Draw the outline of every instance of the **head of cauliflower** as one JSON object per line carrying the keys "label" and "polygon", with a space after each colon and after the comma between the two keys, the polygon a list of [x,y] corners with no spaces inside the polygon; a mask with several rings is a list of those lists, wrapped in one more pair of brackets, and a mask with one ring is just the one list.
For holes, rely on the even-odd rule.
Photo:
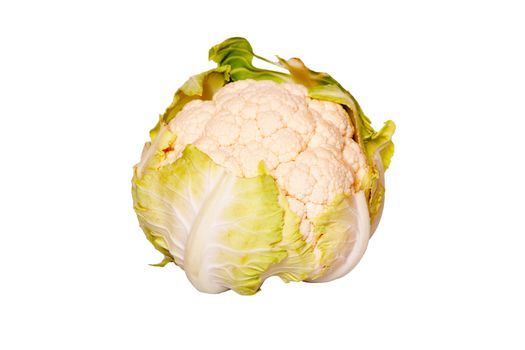
{"label": "head of cauliflower", "polygon": [[382,206],[384,189],[383,172],[388,165],[392,152],[390,139],[393,129],[373,134],[375,140],[387,136],[368,155],[364,135],[368,124],[355,122],[360,110],[350,94],[346,97],[351,103],[341,103],[337,98],[346,91],[334,91],[332,85],[322,83],[329,76],[307,70],[299,59],[280,62],[292,75],[272,71],[254,70],[250,60],[235,60],[236,55],[245,55],[246,41],[240,38],[232,38],[210,50],[210,56],[219,63],[218,68],[191,78],[176,94],[173,102],[152,132],[152,141],[146,144],[140,163],[135,166],[133,185],[134,206],[141,226],[147,237],[165,257],[162,264],[173,262],[183,268],[192,284],[202,292],[216,293],[231,289],[242,294],[252,294],[258,291],[265,278],[276,275],[287,281],[328,281],[345,275],[357,264],[364,252]]}

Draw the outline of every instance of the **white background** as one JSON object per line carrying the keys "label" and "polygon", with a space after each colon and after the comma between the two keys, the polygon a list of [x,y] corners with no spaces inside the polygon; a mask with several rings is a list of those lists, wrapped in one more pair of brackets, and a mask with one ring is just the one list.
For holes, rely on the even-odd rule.
{"label": "white background", "polygon": [[[2,1],[0,8],[0,209],[0,348],[5,349],[423,349],[525,349],[525,259],[523,143],[525,76],[524,23],[519,1],[418,1],[362,2],[340,1],[290,2],[282,1],[167,1],[163,2],[107,1]],[[377,128],[388,118],[397,122],[396,153],[387,175],[387,202],[382,221],[361,263],[345,278],[326,284],[285,283],[271,278],[256,296],[243,297],[231,292],[211,296],[197,292],[174,265],[162,269],[148,266],[161,258],[143,236],[133,212],[130,190],[133,163],[137,162],[148,132],[186,78],[214,66],[207,59],[207,48],[231,36],[246,36],[260,55],[300,56],[312,69],[329,72],[354,94]]]}

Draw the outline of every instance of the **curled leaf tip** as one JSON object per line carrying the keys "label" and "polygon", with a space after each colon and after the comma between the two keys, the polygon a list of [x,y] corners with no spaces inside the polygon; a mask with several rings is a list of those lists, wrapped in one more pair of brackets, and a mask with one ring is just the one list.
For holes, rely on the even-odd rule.
{"label": "curled leaf tip", "polygon": [[169,263],[173,261],[173,259],[169,257],[165,257],[161,262],[153,264],[149,264],[150,266],[157,267],[164,267]]}

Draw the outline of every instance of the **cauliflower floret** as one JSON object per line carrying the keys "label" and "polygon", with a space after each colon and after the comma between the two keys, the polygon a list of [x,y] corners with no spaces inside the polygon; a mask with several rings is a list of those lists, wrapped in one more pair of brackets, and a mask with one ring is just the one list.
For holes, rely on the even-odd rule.
{"label": "cauliflower floret", "polygon": [[257,175],[260,161],[264,162],[268,171],[276,180],[288,201],[290,208],[303,220],[300,229],[305,238],[311,236],[311,222],[337,194],[353,192],[367,171],[366,158],[359,146],[352,138],[354,130],[347,114],[339,104],[309,98],[306,87],[291,83],[278,84],[272,81],[244,80],[228,84],[217,92],[211,101],[195,100],[187,104],[170,123],[169,127],[177,136],[173,149],[167,156],[169,162],[175,161],[181,154],[186,145],[192,144],[210,156],[212,160],[238,176],[252,177]]}

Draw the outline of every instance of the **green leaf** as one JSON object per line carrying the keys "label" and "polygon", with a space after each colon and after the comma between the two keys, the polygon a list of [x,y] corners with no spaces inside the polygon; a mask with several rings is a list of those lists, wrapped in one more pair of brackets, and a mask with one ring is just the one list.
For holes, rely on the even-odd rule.
{"label": "green leaf", "polygon": [[272,265],[279,263],[287,256],[286,248],[279,245],[282,240],[282,230],[284,223],[284,211],[279,202],[280,193],[274,179],[261,168],[258,176],[250,178],[239,178],[230,173],[192,145],[188,145],[180,158],[173,163],[156,168],[152,166],[146,167],[141,175],[134,178],[134,199],[138,217],[142,227],[153,237],[162,237],[161,248],[168,250],[175,263],[184,268],[188,277],[195,287],[203,292],[216,293],[231,289],[242,294],[252,294],[258,291],[265,277],[263,273]]}
{"label": "green leaf", "polygon": [[168,263],[173,262],[173,258],[170,256],[166,256],[161,262],[154,264],[150,264],[150,266],[157,267],[165,267]]}
{"label": "green leaf", "polygon": [[360,191],[350,196],[342,194],[335,198],[330,205],[313,220],[314,229],[317,239],[316,248],[321,254],[316,273],[309,280],[315,282],[324,282],[342,277],[355,267],[365,252],[370,236],[370,224],[368,212],[367,203],[364,192]]}
{"label": "green leaf", "polygon": [[238,37],[228,39],[221,43],[212,47],[209,51],[209,59],[217,63],[219,67],[231,67],[230,73],[232,81],[249,79],[260,80],[272,80],[279,83],[290,81],[290,75],[275,71],[256,68],[252,63],[254,55],[251,45],[246,39]]}
{"label": "green leaf", "polygon": [[298,282],[307,279],[312,272],[316,264],[316,258],[314,252],[314,248],[312,244],[305,241],[299,229],[301,220],[290,208],[284,195],[280,195],[279,202],[284,211],[284,219],[282,231],[282,239],[278,246],[285,248],[288,256],[279,263],[270,267],[264,274],[265,278],[274,275],[279,276],[283,281],[287,282],[294,281]]}
{"label": "green leaf", "polygon": [[211,100],[215,93],[227,83],[230,81],[230,68],[227,64],[191,77],[184,83],[182,87],[178,89],[171,104],[160,118],[159,122],[150,132],[150,136],[152,140],[155,138],[160,128],[161,124],[168,124],[187,103],[196,99],[207,100]]}

